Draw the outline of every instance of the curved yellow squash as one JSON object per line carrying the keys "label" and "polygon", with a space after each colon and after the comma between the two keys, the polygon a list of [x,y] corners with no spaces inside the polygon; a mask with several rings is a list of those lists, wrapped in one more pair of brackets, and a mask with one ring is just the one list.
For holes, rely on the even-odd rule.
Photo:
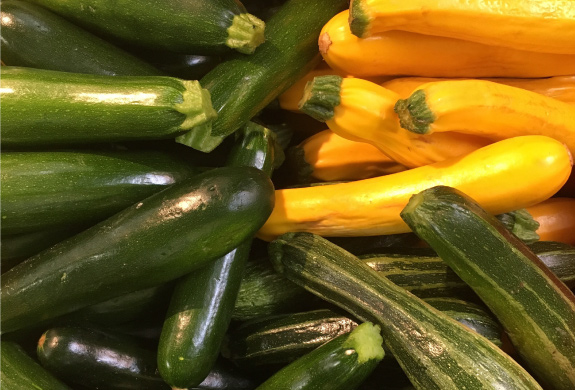
{"label": "curved yellow squash", "polygon": [[482,80],[457,80],[427,83],[421,86],[407,99],[398,101],[396,108],[402,127],[418,134],[434,134],[453,131],[485,137],[496,140],[524,135],[545,135],[556,139],[567,145],[571,152],[575,154],[575,106],[527,90]]}
{"label": "curved yellow squash", "polygon": [[501,141],[487,146],[467,155],[426,166],[390,175],[347,183],[305,188],[276,190],[275,209],[258,234],[261,239],[270,240],[286,232],[305,231],[325,236],[365,236],[408,232],[409,228],[400,217],[400,212],[413,194],[437,185],[445,185],[457,188],[470,196],[489,212],[498,214],[534,205],[552,196],[565,182],[570,174],[573,162],[571,155],[564,145],[552,138],[541,136],[524,136]]}
{"label": "curved yellow squash", "polygon": [[327,63],[334,69],[360,77],[403,75],[431,77],[544,77],[575,74],[575,55],[548,54],[487,45],[461,40],[400,31],[393,31],[361,39],[351,33],[348,22],[349,11],[344,11],[333,18],[324,26],[319,38],[320,52]]}
{"label": "curved yellow squash", "polygon": [[295,148],[301,149],[305,162],[296,163],[297,167],[303,163],[309,166],[313,178],[323,181],[335,181],[358,180],[394,173],[407,169],[391,159],[375,147],[367,143],[350,141],[334,133],[330,130],[324,130],[308,138]]}
{"label": "curved yellow squash", "polygon": [[[489,78],[484,80],[507,85],[527,90],[562,101],[575,106],[575,76],[570,76],[561,76],[546,78],[529,79],[513,78]],[[402,77],[389,80],[382,83],[380,85],[397,93],[403,99],[407,98],[418,88],[422,85],[431,82],[454,80],[443,78],[409,77]]]}
{"label": "curved yellow squash", "polygon": [[398,118],[394,111],[394,106],[398,98],[397,94],[374,83],[356,78],[344,78],[341,83],[340,92],[340,104],[334,108],[334,117],[325,122],[334,133],[350,140],[370,143],[394,160],[403,165],[410,168],[426,165],[471,152],[492,142],[484,138],[457,133],[425,135],[415,134],[400,127]]}
{"label": "curved yellow squash", "polygon": [[450,0],[403,0],[399,1],[379,0],[352,0],[350,22],[352,32],[361,38],[392,30],[400,30],[423,34],[461,39],[484,44],[531,51],[564,54],[575,54],[575,2],[571,0]]}

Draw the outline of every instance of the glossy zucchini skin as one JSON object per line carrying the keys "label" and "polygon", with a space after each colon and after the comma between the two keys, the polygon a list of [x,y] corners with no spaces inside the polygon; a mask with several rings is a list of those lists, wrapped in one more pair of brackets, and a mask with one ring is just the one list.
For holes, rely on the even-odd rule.
{"label": "glossy zucchini skin", "polygon": [[93,75],[18,67],[2,66],[0,70],[2,81],[2,142],[5,148],[39,145],[64,144],[174,138],[197,126],[207,122],[215,115],[210,103],[209,94],[194,81],[189,81],[163,76],[115,76]]}
{"label": "glossy zucchini skin", "polygon": [[398,361],[415,387],[422,390],[437,389],[492,389],[497,387],[508,389],[541,389],[541,387],[522,367],[485,338],[468,329],[388,280],[367,266],[356,257],[319,236],[309,233],[285,233],[270,244],[270,255],[277,271],[320,297],[341,307],[359,319],[372,319],[381,325],[386,346]]}
{"label": "glossy zucchini skin", "polygon": [[53,390],[71,390],[68,386],[58,380],[48,371],[41,366],[29,356],[26,353],[19,345],[13,342],[4,340],[0,342],[1,365],[0,366],[0,386],[6,390],[28,390],[32,389]]}
{"label": "glossy zucchini skin", "polygon": [[174,185],[131,206],[95,226],[32,257],[5,273],[2,278],[2,332],[9,332],[124,294],[150,287],[172,280],[198,269],[228,252],[253,235],[270,214],[274,203],[272,183],[264,173],[253,168],[226,167],[208,171]]}
{"label": "glossy zucchini skin", "polygon": [[228,28],[232,25],[235,16],[248,13],[239,1],[229,0],[202,0],[198,1],[170,0],[159,2],[139,0],[124,1],[120,8],[115,0],[92,0],[76,3],[63,0],[33,0],[33,2],[49,9],[76,24],[101,35],[145,48],[195,54],[219,54],[232,51],[226,44],[229,37]]}
{"label": "glossy zucchini skin", "polygon": [[57,229],[72,228],[76,226],[90,226],[155,193],[200,172],[197,168],[183,160],[161,152],[111,152],[54,150],[46,152],[3,152],[0,163],[2,184],[1,193],[2,234],[26,233],[47,229]]}
{"label": "glossy zucchini skin", "polygon": [[221,63],[200,80],[202,86],[210,91],[214,108],[219,113],[211,129],[181,137],[179,141],[198,150],[209,152],[222,142],[225,137],[239,128],[265,107],[282,92],[304,75],[313,67],[318,58],[317,38],[322,27],[329,19],[348,5],[346,0],[289,0],[266,22],[266,41],[249,57],[238,55]]}
{"label": "glossy zucchini skin", "polygon": [[67,383],[80,385],[93,389],[133,389],[168,390],[171,388],[158,376],[155,359],[155,353],[142,347],[130,337],[96,329],[75,327],[59,327],[47,330],[38,341],[37,356],[43,366]]}
{"label": "glossy zucchini skin", "polygon": [[446,186],[437,186],[414,195],[400,214],[413,231],[429,243],[449,266],[467,283],[471,286],[502,324],[518,353],[547,389],[570,389],[575,387],[575,328],[575,295],[544,264],[524,243],[508,232],[498,220],[484,210],[472,199],[460,191]]}
{"label": "glossy zucchini skin", "polygon": [[[158,350],[158,365],[161,375],[167,383],[176,388],[187,388],[199,385],[208,375],[218,356],[225,334],[230,322],[242,279],[245,266],[249,256],[252,240],[249,238],[237,247],[222,257],[194,273],[183,278],[177,283],[163,327]],[[228,159],[227,166],[250,167],[258,169],[268,176],[272,173],[276,149],[273,135],[269,129],[250,122],[238,133],[238,137]]]}
{"label": "glossy zucchini skin", "polygon": [[19,0],[4,0],[2,4],[1,17],[0,45],[2,53],[2,61],[9,66],[18,66],[69,72],[108,75],[162,75],[163,73],[151,65],[126,52],[93,34],[84,30],[58,15],[40,6]]}

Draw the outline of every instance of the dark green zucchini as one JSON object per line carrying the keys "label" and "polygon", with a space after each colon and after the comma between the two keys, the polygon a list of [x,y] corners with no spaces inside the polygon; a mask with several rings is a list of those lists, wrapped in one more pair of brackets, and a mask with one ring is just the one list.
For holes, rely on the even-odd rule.
{"label": "dark green zucchini", "polygon": [[[177,388],[187,388],[199,385],[207,377],[219,354],[220,348],[230,321],[239,290],[245,266],[249,256],[252,241],[250,237],[235,249],[196,272],[186,276],[177,283],[163,327],[158,350],[158,366],[161,375],[168,384]],[[227,165],[229,166],[257,168],[269,176],[273,169],[276,150],[273,133],[260,125],[250,123],[238,133],[238,139],[230,154]]]}
{"label": "dark green zucchini", "polygon": [[559,242],[547,241],[539,241],[529,245],[529,247],[561,281],[571,289],[575,289],[575,246]]}
{"label": "dark green zucchini", "polygon": [[268,217],[273,207],[273,186],[267,175],[256,169],[247,167],[230,167],[213,169],[176,184],[133,205],[93,227],[32,257],[3,274],[1,303],[2,311],[1,326],[3,332],[13,331],[120,295],[150,287],[175,279],[198,269],[228,252],[252,236]]}
{"label": "dark green zucchini", "polygon": [[13,342],[3,340],[0,343],[0,354],[1,358],[0,371],[0,387],[4,390],[29,390],[33,389],[50,390],[72,390],[67,386],[61,382],[29,356],[26,353],[19,345]]}
{"label": "dark green zucchini", "polygon": [[241,3],[235,0],[166,0],[159,2],[148,0],[123,1],[120,7],[116,0],[91,0],[80,3],[63,0],[33,0],[33,2],[52,10],[78,25],[102,35],[145,48],[195,54],[217,54],[229,52],[233,49],[246,54],[252,53],[258,45],[264,41],[264,22],[247,12]]}
{"label": "dark green zucchini", "polygon": [[279,371],[256,389],[260,390],[296,389],[301,390],[342,390],[355,389],[367,378],[384,356],[379,326],[367,322],[360,325],[350,333],[341,335],[300,358]]}
{"label": "dark green zucchini", "polygon": [[223,62],[201,79],[202,86],[210,91],[214,107],[218,113],[211,130],[207,127],[180,137],[177,141],[199,150],[209,152],[222,142],[224,138],[239,128],[265,107],[274,99],[315,65],[319,54],[317,43],[317,38],[321,29],[329,19],[348,5],[347,0],[288,0],[269,21],[266,28],[266,40],[253,55],[248,57],[239,55]]}
{"label": "dark green zucchini", "polygon": [[159,75],[163,73],[147,63],[73,24],[60,16],[34,4],[18,0],[2,0],[0,42],[2,60],[6,65],[28,67],[68,72],[108,75]]}
{"label": "dark green zucchini", "polygon": [[476,202],[460,191],[444,186],[437,186],[414,195],[401,213],[402,217],[413,231],[430,244],[450,267],[472,288],[500,321],[518,353],[547,389],[571,389],[575,387],[575,302],[575,296],[524,243],[512,234],[494,217],[483,210]]}
{"label": "dark green zucchini", "polygon": [[2,81],[2,143],[5,148],[21,146],[99,142],[173,138],[193,129],[207,125],[215,115],[208,91],[200,87],[199,82],[162,76],[115,76],[93,75],[16,67],[2,66],[0,70]]}
{"label": "dark green zucchini", "polygon": [[106,218],[142,199],[200,172],[200,170],[184,161],[164,153],[152,151],[129,152],[63,151],[35,152],[7,152],[2,152],[1,167],[1,196],[2,234],[13,234],[37,231],[43,229],[59,229],[88,226]]}
{"label": "dark green zucchini", "polygon": [[60,327],[47,330],[38,341],[37,356],[43,366],[55,375],[68,383],[80,385],[93,389],[133,389],[167,390],[171,388],[158,376],[154,352],[144,348],[132,338],[106,331],[87,328],[73,327]]}
{"label": "dark green zucchini", "polygon": [[373,320],[381,325],[386,347],[393,354],[416,388],[428,390],[433,389],[471,389],[475,390],[501,388],[508,390],[542,389],[539,385],[522,367],[485,338],[463,326],[379,274],[356,257],[319,236],[308,233],[285,233],[270,244],[270,256],[277,270],[296,283],[324,299],[341,307],[361,320]]}
{"label": "dark green zucchini", "polygon": [[125,47],[125,50],[129,52],[163,72],[170,76],[188,80],[198,80],[204,76],[222,61],[222,57],[218,56],[210,56],[194,54],[187,54],[164,51],[156,51],[132,47]]}

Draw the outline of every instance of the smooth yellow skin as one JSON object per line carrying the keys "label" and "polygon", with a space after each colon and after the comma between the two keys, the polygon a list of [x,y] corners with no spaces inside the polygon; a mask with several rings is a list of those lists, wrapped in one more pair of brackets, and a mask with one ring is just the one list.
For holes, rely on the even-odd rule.
{"label": "smooth yellow skin", "polygon": [[[485,80],[520,88],[553,98],[575,106],[575,76],[558,76],[556,77],[533,79],[509,78],[499,78],[483,79]],[[382,83],[380,85],[397,93],[403,99],[407,98],[418,88],[424,84],[431,82],[454,80],[456,79],[438,78],[414,77],[401,77],[389,80]]]}
{"label": "smooth yellow skin", "polygon": [[394,111],[394,106],[399,97],[396,93],[386,89],[377,84],[359,78],[344,78],[341,84],[340,95],[340,104],[334,108],[334,117],[326,122],[329,128],[338,135],[353,141],[370,143],[392,159],[405,166],[411,168],[426,165],[471,152],[492,142],[484,138],[457,133],[424,135],[415,134],[400,127],[398,118]]}
{"label": "smooth yellow skin", "polygon": [[276,190],[275,208],[266,223],[259,232],[258,237],[269,241],[286,232],[305,231],[324,236],[365,236],[408,232],[409,228],[400,217],[400,213],[412,195],[433,186],[445,185],[457,188],[474,199],[489,212],[498,214],[537,204],[551,197],[566,181],[571,171],[573,162],[571,155],[564,145],[554,139],[543,136],[524,136],[501,141],[487,146],[467,155],[430,165],[385,176],[347,183],[305,188]]}
{"label": "smooth yellow skin", "polygon": [[562,198],[556,197],[547,200],[533,206],[527,208],[527,210],[540,225],[537,231],[541,241],[557,241],[572,245],[575,245],[575,198]]}
{"label": "smooth yellow skin", "polygon": [[322,181],[332,181],[359,180],[394,173],[407,169],[391,159],[375,147],[367,143],[350,141],[334,133],[330,129],[318,133],[303,141],[299,146],[304,150],[305,160],[313,169],[312,177]]}
{"label": "smooth yellow skin", "polygon": [[334,69],[360,77],[387,76],[392,75],[399,76],[404,75],[428,77],[516,77],[533,78],[575,74],[575,55],[564,55],[524,51],[511,48],[492,46],[456,39],[399,31],[393,31],[361,39],[351,33],[348,21],[349,11],[344,11],[333,18],[324,26],[319,38],[320,52],[327,63]]}
{"label": "smooth yellow skin", "polygon": [[538,52],[562,54],[575,54],[575,2],[570,0],[436,0],[431,2],[427,0],[353,0],[360,7],[364,18],[369,21],[362,38],[392,30],[397,30],[460,39],[483,44]]}
{"label": "smooth yellow skin", "polygon": [[575,106],[523,89],[481,80],[457,80],[427,83],[417,89],[425,91],[427,107],[433,112],[435,119],[429,127],[428,134],[454,131],[494,139],[501,139],[525,135],[545,135],[561,141],[575,154]]}

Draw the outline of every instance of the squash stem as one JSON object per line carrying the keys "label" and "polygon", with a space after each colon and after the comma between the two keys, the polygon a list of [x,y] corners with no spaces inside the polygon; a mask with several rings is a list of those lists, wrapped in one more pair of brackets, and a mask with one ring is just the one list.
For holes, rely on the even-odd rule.
{"label": "squash stem", "polygon": [[368,15],[365,11],[364,6],[364,2],[360,0],[352,0],[350,6],[349,20],[350,30],[352,34],[360,38],[363,38],[369,35],[367,32],[371,20]]}
{"label": "squash stem", "polygon": [[227,29],[228,37],[226,41],[226,46],[236,50],[241,53],[246,54],[252,54],[258,46],[265,41],[264,33],[265,27],[265,23],[255,16],[248,13],[243,13],[234,16],[231,26]]}
{"label": "squash stem", "polygon": [[436,120],[435,116],[426,103],[426,95],[424,90],[417,90],[408,99],[401,99],[396,102],[394,109],[399,117],[401,127],[417,134],[427,134],[431,132],[430,125]]}
{"label": "squash stem", "polygon": [[340,97],[341,85],[343,77],[335,75],[322,76],[316,77],[311,81],[307,83],[304,90],[304,94],[299,104],[299,110],[304,113],[309,115],[319,121],[324,122],[333,118],[334,114],[334,108],[340,104]]}

